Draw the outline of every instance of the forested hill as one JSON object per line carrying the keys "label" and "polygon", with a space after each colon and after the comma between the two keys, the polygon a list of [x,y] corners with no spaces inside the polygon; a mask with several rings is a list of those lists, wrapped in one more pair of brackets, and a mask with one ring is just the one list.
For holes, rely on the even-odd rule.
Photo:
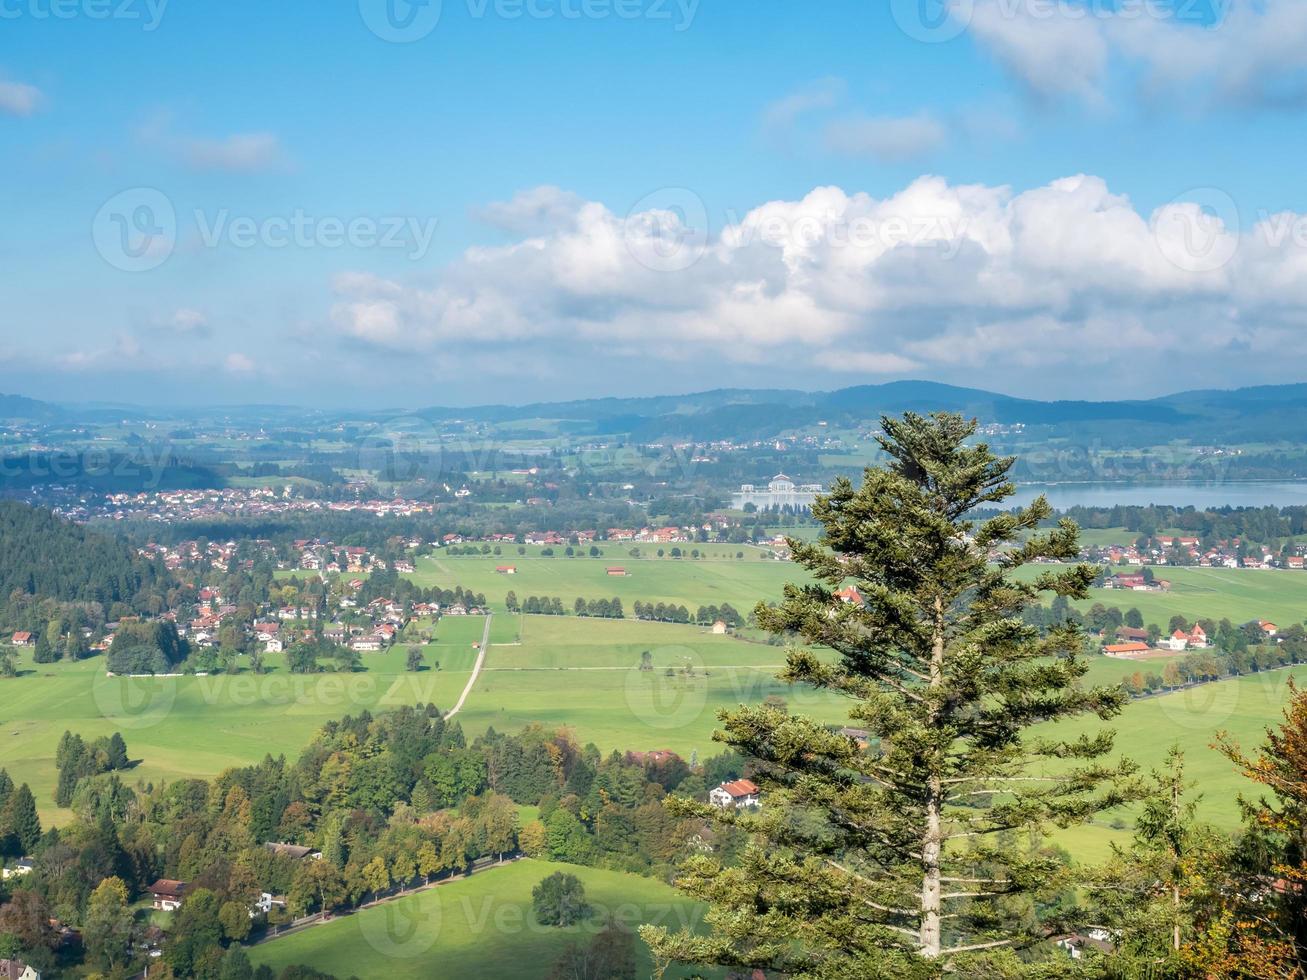
{"label": "forested hill", "polygon": [[107,615],[116,601],[136,607],[142,595],[157,589],[167,574],[158,566],[137,557],[126,544],[55,517],[51,512],[12,501],[0,501],[0,609],[9,605],[14,592],[62,602],[101,602]]}

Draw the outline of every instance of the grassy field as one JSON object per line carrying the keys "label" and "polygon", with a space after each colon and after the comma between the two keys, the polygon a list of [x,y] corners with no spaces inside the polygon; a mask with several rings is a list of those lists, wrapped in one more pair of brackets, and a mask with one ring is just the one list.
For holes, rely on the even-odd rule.
{"label": "grassy field", "polygon": [[[365,670],[351,674],[291,675],[279,654],[266,657],[271,671],[259,678],[246,670],[231,677],[107,678],[102,657],[71,664],[36,665],[25,659],[20,677],[0,684],[0,763],[17,781],[30,783],[47,823],[67,819],[53,806],[55,748],[65,728],[91,738],[121,731],[137,764],[129,776],[151,781],[184,777],[211,777],[227,767],[256,762],[269,752],[293,758],[323,723],[349,713],[430,702],[448,710],[468,681],[485,620],[480,617],[448,617],[439,623],[436,641],[424,648],[429,669],[417,674],[404,672],[405,646],[362,657]],[[773,678],[785,658],[783,648],[716,635],[701,627],[646,622],[496,614],[485,669],[458,719],[471,739],[492,726],[503,732],[534,722],[571,728],[580,742],[594,741],[603,751],[670,748],[687,756],[719,751],[711,739],[717,709],[780,694],[794,707],[835,721],[843,718],[840,703],[829,696],[790,690]],[[646,650],[651,670],[640,669]]]}
{"label": "grassy field", "polygon": [[[278,971],[290,964],[304,964],[340,977],[386,978],[475,977],[484,980],[522,980],[547,977],[568,942],[586,942],[608,916],[632,928],[646,922],[695,928],[702,909],[659,881],[603,870],[528,859],[476,873],[470,877],[378,906],[249,949],[254,965],[267,964]],[[531,890],[541,880],[558,869],[579,876],[595,915],[589,923],[562,929],[537,925],[532,917]],[[647,948],[638,940],[638,976],[649,976],[653,967]],[[667,977],[685,976],[679,972],[668,972]]]}
{"label": "grassy field", "polygon": [[[496,557],[439,557],[419,559],[416,572],[407,576],[423,586],[462,586],[484,594],[494,610],[504,610],[503,600],[510,589],[522,600],[531,595],[559,596],[569,610],[574,598],[621,598],[629,615],[634,601],[684,604],[692,612],[700,605],[720,605],[727,601],[744,615],[761,599],[779,599],[785,582],[803,579],[803,571],[793,564],[762,558],[758,549],[731,547],[730,553],[743,549],[747,558],[680,559],[630,558],[622,551],[618,556],[597,559],[524,557],[513,554]],[[498,565],[516,566],[516,574],[509,575],[495,572]],[[610,577],[605,569],[622,566],[628,574]],[[652,554],[650,545],[641,545],[642,550]]]}
{"label": "grassy field", "polygon": [[1223,569],[1192,567],[1154,568],[1156,577],[1172,583],[1169,592],[1139,592],[1115,590],[1095,590],[1088,603],[1079,603],[1083,608],[1096,601],[1125,610],[1133,606],[1139,609],[1147,622],[1155,622],[1164,627],[1172,615],[1180,614],[1191,620],[1207,617],[1217,620],[1227,617],[1236,624],[1255,619],[1268,619],[1282,626],[1302,622],[1307,615],[1307,572],[1272,569]]}
{"label": "grassy field", "polygon": [[25,659],[20,677],[0,682],[0,763],[16,781],[30,783],[45,821],[63,819],[52,802],[56,773],[53,756],[60,736],[67,728],[90,738],[122,731],[132,760],[141,760],[129,777],[154,781],[182,777],[210,777],[230,766],[256,762],[269,753],[294,758],[322,724],[345,714],[428,701],[451,706],[468,680],[475,656],[470,643],[480,639],[485,619],[468,617],[442,620],[435,642],[424,647],[428,665],[441,665],[416,674],[404,672],[405,647],[363,656],[367,671],[350,674],[294,675],[287,672],[281,655],[267,655],[269,673],[258,677],[247,671],[233,676],[149,678],[107,678],[102,656],[71,664],[34,664]]}

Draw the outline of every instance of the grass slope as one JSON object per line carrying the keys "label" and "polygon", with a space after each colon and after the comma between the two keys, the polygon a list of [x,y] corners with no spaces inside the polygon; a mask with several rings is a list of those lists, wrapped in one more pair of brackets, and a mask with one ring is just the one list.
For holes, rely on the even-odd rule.
{"label": "grass slope", "polygon": [[[695,926],[702,909],[660,881],[609,871],[528,859],[479,872],[472,876],[251,948],[254,965],[267,964],[279,971],[289,964],[305,964],[339,977],[385,978],[476,977],[482,980],[526,980],[546,977],[569,941],[588,941],[604,917],[610,916],[632,928],[644,922]],[[584,884],[587,901],[597,912],[592,922],[564,929],[540,926],[532,919],[531,890],[541,879],[558,870],[577,875]],[[637,939],[639,958],[637,976],[649,976],[653,967],[646,947]],[[669,978],[686,974],[669,972]]]}

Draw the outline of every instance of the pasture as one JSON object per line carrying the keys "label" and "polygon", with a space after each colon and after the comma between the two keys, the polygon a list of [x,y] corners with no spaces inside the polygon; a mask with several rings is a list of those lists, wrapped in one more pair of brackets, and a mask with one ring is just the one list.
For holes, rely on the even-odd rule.
{"label": "pasture", "polygon": [[468,680],[475,655],[470,642],[481,639],[483,617],[443,620],[434,643],[423,647],[429,668],[419,673],[405,672],[405,646],[362,656],[365,670],[350,674],[294,675],[286,670],[283,655],[267,654],[268,673],[257,677],[246,668],[234,675],[143,678],[108,678],[102,656],[75,663],[35,664],[25,657],[19,678],[0,681],[0,764],[18,782],[30,783],[45,823],[66,820],[52,804],[56,773],[53,754],[65,729],[93,738],[121,731],[138,766],[125,775],[130,782],[213,776],[227,767],[257,762],[267,754],[295,757],[322,724],[346,714],[429,701],[447,707],[452,705]]}
{"label": "pasture", "polygon": [[[493,611],[505,611],[504,598],[512,590],[521,601],[530,596],[558,596],[569,610],[574,599],[621,598],[628,616],[635,601],[672,603],[686,606],[692,614],[698,606],[730,603],[744,616],[761,600],[779,599],[785,583],[803,579],[804,572],[793,564],[764,557],[760,550],[744,546],[729,548],[731,554],[743,549],[746,558],[679,559],[631,558],[623,551],[614,556],[610,546],[604,558],[527,557],[507,554],[501,556],[456,557],[443,554],[418,560],[415,572],[406,576],[423,587],[453,588],[457,584],[485,595]],[[608,575],[609,567],[624,568],[626,575]],[[515,574],[496,572],[498,566],[514,566]],[[653,545],[640,545],[642,552],[653,553]],[[678,545],[684,550],[695,546]]]}
{"label": "pasture", "polygon": [[1276,569],[1236,569],[1189,567],[1158,567],[1153,569],[1155,576],[1172,584],[1167,592],[1141,592],[1106,589],[1093,589],[1090,601],[1077,603],[1084,609],[1094,602],[1117,606],[1123,611],[1133,606],[1139,609],[1146,622],[1155,622],[1164,628],[1172,615],[1181,614],[1191,621],[1201,618],[1228,619],[1237,624],[1256,619],[1268,619],[1282,626],[1303,622],[1307,615],[1307,572]]}
{"label": "pasture", "polygon": [[[660,881],[612,871],[531,859],[524,859],[367,909],[249,948],[254,965],[266,964],[278,971],[291,964],[304,964],[340,977],[386,977],[397,980],[438,976],[510,980],[547,977],[568,943],[587,943],[609,917],[633,930],[641,924],[652,923],[674,928],[699,926],[703,909]],[[578,876],[584,885],[586,900],[595,912],[589,921],[568,928],[544,927],[533,921],[531,891],[545,876],[560,870]],[[654,968],[647,948],[637,937],[638,976],[650,976]],[[685,976],[685,972],[669,971],[668,978]]]}

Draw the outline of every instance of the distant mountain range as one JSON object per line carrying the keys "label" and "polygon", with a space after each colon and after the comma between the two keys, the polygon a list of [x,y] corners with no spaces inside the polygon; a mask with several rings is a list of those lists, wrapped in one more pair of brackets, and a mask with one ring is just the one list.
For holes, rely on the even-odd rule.
{"label": "distant mountain range", "polygon": [[1272,438],[1307,438],[1307,384],[1253,387],[1227,391],[1215,390],[1189,391],[1147,400],[1097,401],[1071,400],[1044,401],[925,381],[901,381],[818,392],[778,389],[725,389],[684,395],[452,409],[431,407],[418,413],[432,420],[461,418],[492,422],[550,419],[590,423],[596,433],[630,432],[634,437],[693,436],[700,438],[761,437],[824,420],[832,425],[873,421],[883,414],[945,410],[975,416],[986,422],[1062,428],[1074,433],[1119,432],[1125,427],[1139,436],[1239,441]]}
{"label": "distant mountain range", "polygon": [[[1024,423],[1028,428],[1055,427],[1069,435],[1131,435],[1129,441],[1184,438],[1213,442],[1246,442],[1270,439],[1307,439],[1307,384],[1187,391],[1148,400],[1096,401],[1072,400],[1044,401],[926,381],[902,381],[819,392],[784,389],[722,389],[689,394],[631,398],[606,398],[513,406],[433,407],[405,413],[437,421],[460,419],[494,423],[549,420],[579,435],[625,434],[645,440],[663,437],[758,438],[825,420],[832,426],[874,422],[881,414],[950,410],[1002,424]],[[298,424],[335,419],[382,419],[395,416],[395,411],[345,413],[272,406],[216,406],[212,409],[179,411],[174,417],[206,418],[255,416]],[[130,407],[60,406],[20,396],[0,395],[0,418],[52,421],[128,416]],[[157,409],[140,409],[141,415],[156,418],[170,414]]]}

